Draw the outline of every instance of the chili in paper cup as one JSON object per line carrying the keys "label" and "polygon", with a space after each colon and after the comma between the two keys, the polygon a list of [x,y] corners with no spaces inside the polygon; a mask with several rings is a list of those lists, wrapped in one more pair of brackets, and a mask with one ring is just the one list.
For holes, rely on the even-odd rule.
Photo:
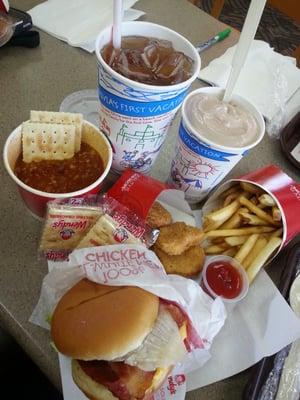
{"label": "chili in paper cup", "polygon": [[220,202],[220,195],[226,190],[238,182],[247,182],[252,184],[263,190],[273,198],[281,213],[283,234],[282,235],[282,243],[273,256],[265,263],[268,264],[290,240],[300,232],[300,218],[297,217],[300,215],[300,184],[296,182],[279,168],[277,165],[269,165],[267,166],[242,176],[236,179],[229,180],[223,184],[211,195],[202,208],[203,217],[217,207]]}
{"label": "chili in paper cup", "polygon": [[[9,136],[6,141],[3,154],[5,167],[10,176],[17,185],[20,194],[27,208],[35,217],[42,218],[45,216],[47,202],[51,200],[58,199],[84,196],[90,194],[94,194],[99,191],[102,183],[108,174],[112,161],[112,152],[110,144],[103,133],[91,123],[84,121],[82,135],[82,141],[88,144],[96,150],[100,155],[104,165],[104,170],[97,180],[85,188],[69,193],[51,193],[40,191],[29,186],[20,180],[14,173],[14,169],[16,161],[22,149],[22,125],[19,125]],[[84,129],[84,127],[88,128],[90,129]]]}

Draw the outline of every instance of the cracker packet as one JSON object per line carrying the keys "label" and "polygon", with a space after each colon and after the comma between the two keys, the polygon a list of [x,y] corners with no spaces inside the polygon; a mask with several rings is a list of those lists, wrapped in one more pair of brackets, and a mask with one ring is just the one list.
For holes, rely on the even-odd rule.
{"label": "cracker packet", "polygon": [[151,228],[143,219],[113,198],[105,195],[99,199],[97,205],[102,209],[103,213],[99,218],[94,225],[78,244],[75,248],[84,248],[98,246],[118,244],[122,243],[131,244],[142,244],[148,247],[152,246],[156,239],[160,231]]}
{"label": "cracker packet", "polygon": [[103,213],[103,209],[95,204],[88,204],[91,202],[85,202],[84,199],[71,199],[60,201],[52,201],[47,204],[47,212],[41,238],[39,245],[39,253],[48,260],[57,261],[62,261],[67,259],[69,254],[75,249],[78,244],[86,235]]}
{"label": "cracker packet", "polygon": [[60,261],[67,260],[69,255],[74,249],[117,244],[123,243],[132,244],[142,244],[149,248],[155,241],[159,232],[153,229],[145,223],[145,221],[130,210],[111,197],[105,195],[101,197],[91,196],[84,198],[76,198],[64,199],[60,201],[56,200],[48,203],[48,208],[39,248],[39,252],[48,260],[55,261]]}

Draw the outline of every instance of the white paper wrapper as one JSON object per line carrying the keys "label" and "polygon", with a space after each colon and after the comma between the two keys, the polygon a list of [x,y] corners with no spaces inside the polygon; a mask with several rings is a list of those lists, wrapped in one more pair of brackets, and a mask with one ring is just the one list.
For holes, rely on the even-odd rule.
{"label": "white paper wrapper", "polygon": [[202,366],[209,357],[208,351],[216,334],[220,331],[226,318],[226,313],[223,303],[220,299],[213,300],[202,290],[197,282],[175,275],[167,275],[159,260],[154,253],[143,246],[129,245],[112,245],[75,250],[70,256],[68,262],[61,262],[52,263],[55,267],[44,279],[40,299],[31,317],[31,322],[49,329],[48,321],[57,303],[65,292],[81,279],[85,277],[94,282],[114,286],[138,286],[164,299],[175,302],[187,313],[194,329],[191,339],[191,344],[194,350],[186,355],[183,364],[185,371],[191,371]]}

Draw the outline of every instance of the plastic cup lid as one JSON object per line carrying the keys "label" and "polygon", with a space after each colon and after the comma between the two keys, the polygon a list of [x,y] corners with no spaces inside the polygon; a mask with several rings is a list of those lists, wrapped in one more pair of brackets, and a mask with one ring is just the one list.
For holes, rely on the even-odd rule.
{"label": "plastic cup lid", "polygon": [[75,92],[67,96],[62,102],[59,110],[60,112],[81,113],[83,114],[83,118],[96,126],[99,126],[99,101],[98,94],[97,90],[84,90]]}

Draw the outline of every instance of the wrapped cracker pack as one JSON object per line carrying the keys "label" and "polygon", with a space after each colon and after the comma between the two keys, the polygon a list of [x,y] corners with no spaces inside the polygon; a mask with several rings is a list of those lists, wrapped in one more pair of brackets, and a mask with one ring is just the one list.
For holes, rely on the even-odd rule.
{"label": "wrapped cracker pack", "polygon": [[55,201],[47,203],[47,212],[38,251],[48,260],[58,261],[66,259],[71,252],[75,249],[78,244],[87,234],[91,228],[103,214],[102,208],[98,206],[86,203],[86,199],[69,199],[61,202]]}
{"label": "wrapped cracker pack", "polygon": [[144,244],[148,247],[152,245],[156,238],[157,232],[149,227],[142,219],[122,205],[114,199],[107,196],[100,197],[92,196],[84,198],[73,198],[50,202],[48,204],[48,208],[39,248],[40,253],[48,260],[57,261],[67,260],[68,256],[74,249],[121,243]]}

